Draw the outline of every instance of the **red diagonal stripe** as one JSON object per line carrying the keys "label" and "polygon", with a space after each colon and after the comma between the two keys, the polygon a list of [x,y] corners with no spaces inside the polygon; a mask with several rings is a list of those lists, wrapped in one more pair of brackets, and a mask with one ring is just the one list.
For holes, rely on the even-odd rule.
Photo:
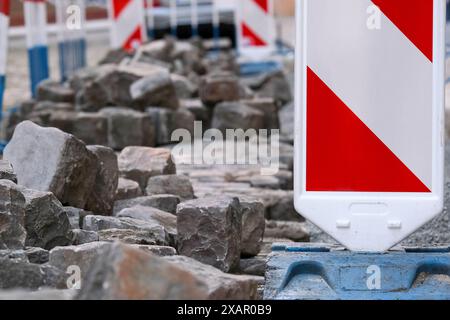
{"label": "red diagonal stripe", "polygon": [[142,30],[141,26],[138,26],[126,41],[124,45],[123,44],[123,49],[130,52],[134,51],[141,43],[142,45]]}
{"label": "red diagonal stripe", "polygon": [[116,19],[130,2],[134,0],[113,0],[112,5],[113,3],[113,15],[114,19]]}
{"label": "red diagonal stripe", "polygon": [[10,8],[10,0],[0,0],[0,13],[5,14],[3,15],[9,16]]}
{"label": "red diagonal stripe", "polygon": [[242,22],[242,34],[246,41],[248,41],[248,44],[252,46],[267,46],[267,43],[260,37],[244,22]]}
{"label": "red diagonal stripe", "polygon": [[264,12],[268,13],[269,11],[269,0],[246,0],[248,1],[252,1],[256,3]]}
{"label": "red diagonal stripe", "polygon": [[307,78],[307,160],[306,191],[367,192],[431,192],[399,158],[366,126],[312,70],[308,67]]}
{"label": "red diagonal stripe", "polygon": [[372,0],[372,2],[380,8],[380,9],[405,35],[430,61],[433,61],[433,0]]}

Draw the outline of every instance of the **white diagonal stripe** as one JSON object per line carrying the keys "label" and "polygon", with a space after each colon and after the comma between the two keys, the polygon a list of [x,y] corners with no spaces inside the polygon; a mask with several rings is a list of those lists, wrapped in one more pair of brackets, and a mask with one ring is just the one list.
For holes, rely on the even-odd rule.
{"label": "white diagonal stripe", "polygon": [[275,24],[273,15],[270,12],[271,4],[269,0],[269,13],[267,13],[258,5],[252,0],[242,0],[242,19],[251,29],[254,33],[264,40],[267,46],[273,46],[275,39]]}
{"label": "white diagonal stripe", "polygon": [[145,30],[143,14],[144,14],[143,4],[142,0],[130,0],[128,5],[124,8],[112,25],[112,47],[117,48],[122,47],[124,43],[128,40],[131,35],[136,29],[138,26],[142,26],[141,30]]}
{"label": "white diagonal stripe", "polygon": [[308,32],[307,64],[337,95],[416,175],[430,190],[432,183],[432,105],[433,93],[432,89],[433,69],[432,63],[423,54],[383,13],[381,17],[381,30],[371,30],[367,27],[368,9],[373,3],[368,0],[312,0],[307,2],[308,18],[307,24]]}

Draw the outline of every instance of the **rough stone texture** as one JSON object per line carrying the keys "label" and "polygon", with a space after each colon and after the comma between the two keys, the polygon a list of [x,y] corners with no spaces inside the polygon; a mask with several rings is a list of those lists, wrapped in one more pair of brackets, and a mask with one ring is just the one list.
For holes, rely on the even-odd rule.
{"label": "rough stone texture", "polygon": [[65,102],[45,101],[36,101],[35,105],[32,110],[32,112],[38,112],[50,110],[51,111],[74,111],[75,107],[73,103],[71,102]]}
{"label": "rough stone texture", "polygon": [[209,106],[213,106],[221,102],[228,101],[238,101],[241,97],[241,87],[239,81],[237,77],[230,73],[224,72],[216,73],[210,74],[204,77],[201,82],[199,86],[199,94],[202,101],[205,105]]}
{"label": "rough stone texture", "polygon": [[257,287],[264,282],[264,278],[260,277],[226,274],[215,268],[184,256],[170,256],[162,258],[165,260],[184,269],[188,270],[198,278],[205,282],[207,286],[208,300],[253,300],[258,299]]}
{"label": "rough stone texture", "polygon": [[201,58],[203,57],[205,53],[202,44],[194,39],[187,41],[176,41],[172,52],[171,53],[170,58],[173,63],[175,73],[180,74],[188,75],[190,74],[203,75],[207,72],[206,67]]}
{"label": "rough stone texture", "polygon": [[2,140],[9,141],[12,137],[16,126],[21,122],[27,119],[30,115],[35,107],[36,103],[34,100],[26,100],[21,103],[14,109],[5,110],[2,115],[1,123],[0,128],[0,136]]}
{"label": "rough stone texture", "polygon": [[198,89],[198,87],[191,81],[187,78],[183,76],[176,74],[171,74],[170,76],[173,84],[175,88],[176,96],[180,99],[188,99],[192,97],[197,93]]}
{"label": "rough stone texture", "polygon": [[133,106],[138,109],[143,109],[150,106],[156,106],[174,110],[179,109],[179,102],[174,84],[170,75],[166,72],[158,72],[153,75],[145,77],[135,82],[131,85],[130,90]]}
{"label": "rough stone texture", "polygon": [[25,198],[16,184],[9,180],[0,180],[0,249],[20,249],[24,247],[26,238],[25,221]]}
{"label": "rough stone texture", "polygon": [[71,88],[64,85],[57,81],[49,80],[41,81],[37,87],[37,92],[36,97],[38,101],[66,102],[71,103],[75,102],[75,92]]}
{"label": "rough stone texture", "polygon": [[0,250],[0,258],[5,258],[16,261],[21,262],[29,262],[28,258],[24,250],[22,249],[4,249]]}
{"label": "rough stone texture", "polygon": [[78,229],[74,229],[72,232],[73,236],[72,240],[71,245],[79,245],[100,241],[99,236],[97,232]]}
{"label": "rough stone texture", "polygon": [[194,116],[196,121],[201,121],[202,123],[203,129],[205,129],[209,128],[210,124],[211,114],[211,109],[204,106],[201,100],[197,99],[186,99],[180,101],[180,108],[182,109],[186,109],[191,112]]}
{"label": "rough stone texture", "polygon": [[177,217],[172,214],[155,208],[140,206],[136,206],[134,207],[125,209],[121,211],[117,214],[117,217],[122,218],[130,218],[143,221],[154,224],[160,225],[164,228],[166,233],[169,235],[171,244],[174,244],[177,232]]}
{"label": "rough stone texture", "polygon": [[176,174],[176,169],[170,150],[144,147],[126,147],[120,154],[118,159],[120,175],[125,178],[138,182],[142,190],[145,190],[149,178],[154,176],[172,174]]}
{"label": "rough stone texture", "polygon": [[108,105],[111,100],[109,96],[108,91],[100,81],[102,79],[115,70],[118,67],[110,63],[98,66],[85,68],[80,70],[73,75],[69,81],[71,88],[75,90],[76,94],[76,104],[77,110],[90,112],[94,112]]}
{"label": "rough stone texture", "polygon": [[261,202],[243,197],[239,197],[242,213],[242,231],[241,254],[244,256],[255,256],[260,252],[264,234],[265,226],[265,213],[264,206]]}
{"label": "rough stone texture", "polygon": [[240,262],[239,273],[244,274],[257,276],[261,276],[261,277],[265,276],[266,266],[266,258],[264,257],[258,257],[260,256],[246,259],[241,259]]}
{"label": "rough stone texture", "polygon": [[48,262],[49,260],[49,251],[41,248],[31,247],[32,248],[28,248],[24,251],[27,256],[29,262],[35,264],[43,264]]}
{"label": "rough stone texture", "polygon": [[275,175],[275,178],[278,180],[280,188],[283,190],[293,190],[293,182],[294,184],[293,177],[293,172],[288,170],[284,170],[280,169]]}
{"label": "rough stone texture", "polygon": [[237,63],[235,54],[231,51],[221,51],[212,59],[208,59],[204,62],[207,64],[207,68],[210,74],[211,73],[226,71],[236,73],[239,71],[239,67]]}
{"label": "rough stone texture", "polygon": [[162,108],[151,107],[146,109],[146,112],[151,115],[154,125],[156,129],[156,145],[162,145],[169,144],[178,141],[172,141],[172,135],[175,130],[180,129],[186,129],[192,136],[194,133],[194,128],[195,116],[188,110],[184,109],[180,109],[175,111]]}
{"label": "rough stone texture", "polygon": [[0,289],[17,289],[19,288],[36,290],[42,287],[63,289],[65,284],[65,276],[63,272],[51,266],[46,265],[32,264],[28,262],[14,260],[6,258],[0,258]]}
{"label": "rough stone texture", "polygon": [[175,249],[175,248],[167,246],[144,245],[138,244],[131,244],[133,245],[129,245],[134,248],[139,249],[147,253],[153,254],[161,257],[178,255]]}
{"label": "rough stone texture", "polygon": [[221,130],[225,134],[227,129],[243,129],[244,131],[251,129],[259,130],[264,128],[265,118],[264,114],[262,112],[238,102],[226,102],[219,104],[215,107],[211,127]]}
{"label": "rough stone texture", "polygon": [[294,103],[290,103],[286,105],[285,105],[278,113],[280,121],[280,128],[281,138],[291,143],[292,144],[294,140],[294,113],[295,115],[294,107]]}
{"label": "rough stone texture", "polygon": [[275,189],[280,189],[280,181],[274,176],[253,176],[254,177],[251,177],[249,183],[250,181],[251,186],[255,188],[263,188],[272,189],[277,190]]}
{"label": "rough stone texture", "polygon": [[103,145],[107,144],[107,118],[103,115],[98,113],[76,112],[72,110],[63,110],[52,108],[47,108],[40,111],[35,111],[30,115],[29,120],[46,127],[54,127],[68,133],[72,134],[87,144],[98,144]]}
{"label": "rough stone texture", "polygon": [[280,107],[292,101],[292,95],[290,86],[286,76],[283,71],[279,70],[271,72],[252,78],[248,79],[244,83],[248,85],[251,89],[257,92],[257,96],[262,97],[272,98]]}
{"label": "rough stone texture", "polygon": [[309,242],[309,235],[306,228],[304,223],[295,222],[291,221],[290,222],[278,221],[267,221],[265,229],[265,236],[272,238],[278,238],[289,239],[296,242]]}
{"label": "rough stone texture", "polygon": [[92,215],[92,213],[88,211],[81,209],[73,207],[64,207],[64,209],[67,215],[70,224],[72,229],[78,229],[81,227],[84,217],[88,215]]}
{"label": "rough stone texture", "polygon": [[131,57],[129,52],[128,52],[121,48],[117,49],[113,49],[109,50],[103,58],[99,61],[99,65],[106,64],[116,64],[118,65],[124,60]]}
{"label": "rough stone texture", "polygon": [[[84,284],[76,299],[82,300],[176,300],[207,299],[206,285],[196,276],[180,267],[161,258],[123,244],[115,243],[106,250],[96,261],[94,265],[83,280]],[[110,284],[106,287],[104,283]]]}
{"label": "rough stone texture", "polygon": [[68,132],[84,142],[88,145],[106,145],[108,142],[108,120],[106,116],[99,113],[95,113],[79,112],[75,116],[73,121],[71,131]]}
{"label": "rough stone texture", "polygon": [[99,241],[115,242],[118,241],[129,244],[146,245],[154,246],[158,244],[160,240],[154,236],[153,232],[148,230],[116,229],[107,229],[98,231]]}
{"label": "rough stone texture", "polygon": [[172,39],[160,39],[162,40],[157,40],[144,44],[138,48],[138,51],[136,52],[135,59],[139,62],[147,62],[153,63],[155,60],[160,61],[170,62],[170,57],[175,45],[175,41]]}
{"label": "rough stone texture", "polygon": [[99,113],[107,118],[108,126],[108,146],[114,149],[119,150],[131,145],[144,146],[155,146],[155,130],[151,116],[149,114],[136,111],[127,108],[112,107],[108,108],[104,108]]}
{"label": "rough stone texture", "polygon": [[131,88],[133,84],[143,78],[164,72],[165,70],[155,66],[151,66],[147,64],[134,64],[132,65],[121,65],[109,70],[96,79],[95,81],[99,87],[105,92],[105,96],[107,97],[106,102],[103,106],[108,105],[130,106],[134,105],[134,101]]}
{"label": "rough stone texture", "polygon": [[43,191],[50,191],[65,205],[69,205],[81,208],[85,206],[86,200],[92,189],[97,171],[98,162],[95,156],[87,150],[84,144],[73,136],[54,128],[42,128],[29,121],[25,121],[18,125],[12,139],[5,149],[4,158],[10,161],[17,175],[19,184],[28,188]]}
{"label": "rough stone texture", "polygon": [[90,211],[100,214],[111,215],[113,210],[114,201],[118,184],[119,173],[117,156],[113,150],[107,147],[99,146],[87,146],[88,150],[98,157],[99,166],[92,191],[89,196],[85,208]]}
{"label": "rough stone texture", "polygon": [[105,242],[93,242],[85,244],[76,246],[56,247],[50,251],[49,262],[50,265],[64,272],[66,272],[69,266],[78,266],[81,271],[81,277],[83,278],[91,267],[93,263],[98,256],[102,255],[105,250],[111,246],[111,243]]}
{"label": "rough stone texture", "polygon": [[15,183],[17,183],[17,178],[16,174],[15,174],[12,166],[9,161],[5,160],[0,160],[0,180],[9,180]]}
{"label": "rough stone texture", "polygon": [[148,196],[155,195],[168,194],[172,194],[180,197],[182,201],[194,199],[194,193],[192,185],[189,178],[187,176],[179,175],[167,175],[161,176],[150,177],[148,181],[146,189],[146,193]]}
{"label": "rough stone texture", "polygon": [[240,244],[242,232],[242,214],[238,198],[224,197],[215,197],[192,200],[180,204],[177,209],[178,249],[179,253],[215,267],[226,272],[236,269],[239,263],[241,248]]}
{"label": "rough stone texture", "polygon": [[280,198],[272,205],[268,209],[268,215],[269,219],[273,220],[286,221],[295,221],[300,222],[305,221],[303,217],[297,213],[294,207],[293,192],[286,192],[285,195]]}
{"label": "rough stone texture", "polygon": [[26,241],[26,245],[32,247],[40,247],[48,250],[58,246],[62,246],[70,244],[72,239],[71,226],[65,210],[58,199],[50,192],[38,191],[20,187],[20,190],[25,197],[25,226],[27,234]]}
{"label": "rough stone texture", "polygon": [[179,197],[174,195],[166,194],[160,194],[162,195],[157,195],[140,197],[126,200],[116,201],[114,205],[114,214],[118,213],[124,209],[133,207],[137,206],[152,207],[169,213],[176,214],[177,205],[181,202]]}
{"label": "rough stone texture", "polygon": [[124,200],[131,199],[139,197],[143,195],[143,193],[138,183],[132,180],[127,179],[123,178],[119,178],[118,181],[118,185],[115,198],[116,201],[120,200]]}
{"label": "rough stone texture", "polygon": [[[124,230],[126,229],[146,232],[147,236],[148,237],[152,236],[153,244],[168,246],[174,243],[173,235],[158,221],[144,221],[126,217],[120,218],[115,217],[93,216],[86,216],[83,222],[83,229],[85,230],[98,232],[102,230],[113,229],[120,229]],[[102,238],[102,233],[98,233],[101,240]]]}
{"label": "rough stone texture", "polygon": [[[280,129],[280,121],[278,113],[278,109],[275,101],[271,98],[256,98],[251,100],[243,100],[242,103],[263,113],[265,119],[264,124],[264,128],[269,130],[274,129]],[[293,113],[292,116],[293,118]]]}
{"label": "rough stone texture", "polygon": [[[336,240],[333,239],[333,238],[309,221],[307,219],[304,224],[303,226],[305,230],[309,236],[309,241],[312,243],[322,243],[337,244]],[[278,241],[272,241],[275,242],[280,242]]]}
{"label": "rough stone texture", "polygon": [[73,130],[73,124],[75,121],[76,116],[76,112],[72,111],[44,109],[46,110],[36,111],[30,114],[29,120],[41,126],[46,127],[52,127],[57,128],[67,133],[71,133]]}
{"label": "rough stone texture", "polygon": [[6,111],[2,116],[2,119],[0,119],[0,139],[4,141],[9,141],[12,137],[14,131],[17,124],[24,120],[25,119],[20,116],[19,112]]}

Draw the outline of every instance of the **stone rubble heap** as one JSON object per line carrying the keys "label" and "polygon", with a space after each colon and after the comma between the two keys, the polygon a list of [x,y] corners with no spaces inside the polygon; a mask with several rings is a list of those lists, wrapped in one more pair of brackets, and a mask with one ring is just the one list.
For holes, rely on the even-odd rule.
{"label": "stone rubble heap", "polygon": [[203,129],[280,129],[280,114],[292,100],[289,84],[283,70],[243,79],[238,74],[235,56],[227,49],[211,57],[199,41],[182,42],[168,38],[143,45],[133,56],[117,51],[109,53],[100,65],[80,70],[64,85],[51,80],[40,83],[36,100],[26,101],[3,119],[1,137],[10,141],[0,162],[0,298],[58,299],[259,299],[264,282],[265,260],[273,241],[309,241],[306,225],[293,208],[292,175],[293,150],[289,133],[281,135],[281,170],[275,176],[262,176],[259,166],[195,166],[179,164],[172,153],[171,134],[177,128],[194,134],[194,121],[201,121]]}
{"label": "stone rubble heap", "polygon": [[[238,76],[235,56],[225,50],[210,57],[199,41],[183,42],[167,38],[144,45],[133,56],[119,51],[110,52],[100,65],[79,71],[67,83],[61,84],[50,80],[40,83],[36,100],[23,102],[18,108],[3,119],[2,136],[10,141],[0,162],[0,298],[57,299],[260,299],[264,282],[266,259],[274,242],[304,242],[323,239],[323,234],[307,222],[295,211],[293,201],[293,108],[289,75],[279,71],[248,77]],[[203,129],[280,129],[279,170],[271,175],[262,175],[262,165],[187,165],[181,155],[173,153],[172,132],[181,128],[192,134],[195,121],[202,121]]]}

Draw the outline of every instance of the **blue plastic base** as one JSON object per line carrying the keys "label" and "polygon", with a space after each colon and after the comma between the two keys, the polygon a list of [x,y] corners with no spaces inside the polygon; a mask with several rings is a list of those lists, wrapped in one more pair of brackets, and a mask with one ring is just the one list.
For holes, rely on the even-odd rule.
{"label": "blue plastic base", "polygon": [[31,90],[33,98],[36,97],[36,89],[38,85],[41,81],[49,78],[48,50],[47,46],[38,46],[28,49],[29,65],[30,76],[31,86]]}
{"label": "blue plastic base", "polygon": [[59,54],[59,63],[60,67],[61,81],[66,81],[73,73],[82,68],[86,67],[86,43],[85,39],[77,39],[75,40],[66,41],[58,44]]}
{"label": "blue plastic base", "polygon": [[240,63],[239,66],[240,75],[243,76],[252,76],[256,75],[270,72],[274,71],[279,70],[282,68],[280,64],[280,63],[273,61],[261,61],[259,62],[248,62]]}
{"label": "blue plastic base", "polygon": [[450,300],[450,247],[413,249],[406,249],[380,254],[350,252],[342,248],[325,245],[303,244],[283,244],[274,244],[272,253],[269,257],[266,274],[265,299],[294,300]]}

